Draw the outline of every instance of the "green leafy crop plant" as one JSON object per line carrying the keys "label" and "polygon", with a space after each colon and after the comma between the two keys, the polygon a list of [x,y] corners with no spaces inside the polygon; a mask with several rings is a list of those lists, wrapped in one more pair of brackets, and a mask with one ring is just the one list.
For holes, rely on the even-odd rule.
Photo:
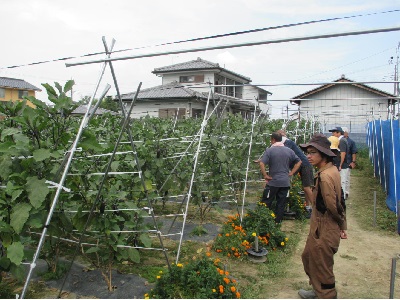
{"label": "green leafy crop plant", "polygon": [[[57,272],[58,258],[66,255],[64,244],[75,245],[83,233],[82,244],[79,250],[91,263],[102,270],[109,289],[112,289],[111,270],[116,262],[140,263],[142,248],[152,248],[155,226],[151,222],[148,199],[159,216],[165,212],[180,214],[185,208],[181,205],[191,188],[190,203],[191,212],[194,208],[201,223],[205,223],[208,213],[225,201],[240,205],[245,186],[245,179],[258,181],[260,177],[258,165],[251,162],[260,156],[269,144],[269,133],[282,127],[282,121],[270,121],[260,117],[255,124],[237,115],[229,114],[223,117],[211,116],[206,124],[200,147],[198,147],[199,133],[204,119],[163,119],[146,117],[131,120],[129,126],[136,152],[132,148],[129,135],[125,131],[110,168],[111,175],[102,183],[102,178],[121,130],[122,119],[120,115],[105,114],[94,117],[84,130],[61,193],[56,210],[51,220],[41,255],[48,263],[50,272]],[[67,96],[73,86],[73,81],[68,81],[65,86],[44,84],[51,106],[32,97],[27,97],[36,107],[28,107],[25,101],[0,105],[0,172],[0,239],[4,254],[0,258],[0,271],[9,271],[22,281],[25,275],[21,263],[30,261],[44,225],[63,169],[63,165],[80,126],[81,118],[71,114],[78,105]],[[94,211],[84,234],[84,229],[94,203]],[[195,157],[199,161],[195,171],[193,167]]]}

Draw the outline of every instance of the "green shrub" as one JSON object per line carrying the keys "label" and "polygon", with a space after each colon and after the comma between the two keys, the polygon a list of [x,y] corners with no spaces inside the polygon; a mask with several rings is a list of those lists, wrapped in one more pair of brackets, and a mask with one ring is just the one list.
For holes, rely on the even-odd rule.
{"label": "green shrub", "polygon": [[157,277],[156,287],[148,294],[145,294],[145,298],[170,299],[184,298],[187,299],[225,299],[240,298],[240,294],[237,290],[236,284],[236,280],[231,277],[228,272],[224,271],[220,264],[219,258],[213,260],[205,256],[199,259],[190,261],[184,264],[179,263],[171,265],[171,270],[164,274],[162,270]]}
{"label": "green shrub", "polygon": [[284,247],[288,239],[280,229],[280,224],[275,223],[275,214],[263,203],[259,202],[254,210],[249,209],[247,213],[243,218],[241,226],[239,215],[233,216],[229,216],[227,221],[224,224],[221,231],[216,238],[213,244],[213,249],[224,256],[237,258],[241,258],[247,254],[247,249],[251,248],[254,243],[256,237],[259,239],[259,245],[270,250],[275,250],[280,247]]}

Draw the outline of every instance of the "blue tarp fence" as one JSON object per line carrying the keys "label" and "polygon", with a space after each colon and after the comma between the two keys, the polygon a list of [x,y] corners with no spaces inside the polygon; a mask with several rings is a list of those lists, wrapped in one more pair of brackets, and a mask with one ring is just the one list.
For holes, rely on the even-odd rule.
{"label": "blue tarp fence", "polygon": [[[387,194],[386,203],[389,209],[399,215],[400,187],[400,141],[399,120],[376,120],[368,123],[366,142],[369,148],[369,155],[374,167],[374,175],[379,178],[380,182]],[[398,227],[399,232],[400,234],[400,227]]]}

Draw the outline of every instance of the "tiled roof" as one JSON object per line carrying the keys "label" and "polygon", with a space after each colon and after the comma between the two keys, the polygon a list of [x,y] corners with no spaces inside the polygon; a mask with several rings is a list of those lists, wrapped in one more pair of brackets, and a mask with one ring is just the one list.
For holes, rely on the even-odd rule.
{"label": "tiled roof", "polygon": [[251,81],[251,79],[250,78],[234,72],[221,67],[220,67],[218,63],[213,63],[206,60],[204,60],[199,57],[195,60],[190,61],[176,64],[158,68],[156,68],[151,72],[155,74],[162,73],[167,73],[183,71],[200,70],[216,69],[223,70],[229,73],[249,81]]}
{"label": "tiled roof", "polygon": [[247,100],[243,100],[229,96],[217,93],[214,94],[214,99],[219,100],[228,101],[228,99],[230,103],[241,107],[247,107],[254,108],[254,102]]}
{"label": "tiled roof", "polygon": [[10,78],[4,77],[0,77],[0,87],[11,88],[13,88],[25,90],[30,90],[41,91],[41,89],[37,88],[37,87],[21,79]]}
{"label": "tiled roof", "polygon": [[[198,92],[188,88],[186,88],[175,81],[169,84],[154,87],[145,89],[139,91],[138,100],[153,99],[168,99],[172,98],[175,99],[180,98],[184,99],[193,98],[207,98],[202,94]],[[132,100],[137,92],[133,92],[131,93],[121,95],[122,100]]]}

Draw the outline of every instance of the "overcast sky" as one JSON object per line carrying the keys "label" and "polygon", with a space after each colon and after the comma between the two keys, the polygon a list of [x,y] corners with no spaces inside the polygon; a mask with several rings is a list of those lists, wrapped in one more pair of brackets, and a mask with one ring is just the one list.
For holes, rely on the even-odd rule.
{"label": "overcast sky", "polygon": [[[2,14],[0,21],[2,36],[0,63],[0,76],[23,79],[40,88],[42,83],[63,83],[72,78],[76,83],[73,95],[74,101],[92,95],[99,77],[101,64],[66,67],[65,63],[82,62],[103,58],[104,55],[84,57],[79,56],[103,51],[102,36],[110,43],[112,38],[116,39],[115,50],[142,48],[126,52],[115,53],[112,57],[120,57],[151,53],[257,41],[262,41],[400,26],[400,12],[386,12],[400,9],[400,0],[345,0],[292,0],[217,0],[190,1],[186,0],[153,0],[141,1],[115,0],[111,1],[101,0],[1,0]],[[219,64],[230,70],[251,78],[253,84],[314,83],[328,82],[338,79],[342,74],[354,81],[393,81],[398,46],[400,39],[400,31],[365,35],[216,50],[119,61],[113,62],[121,93],[133,92],[141,81],[144,88],[160,85],[162,79],[151,73],[155,68],[200,58]],[[339,20],[265,31],[202,41],[183,43],[166,46],[156,46],[164,43],[247,30],[323,19],[343,18]],[[270,99],[290,99],[317,86],[264,86],[271,94]],[[12,68],[6,67],[72,56],[76,59]],[[273,116],[280,116],[288,102],[274,102]],[[108,68],[98,90],[102,91],[107,83],[113,85],[111,74]],[[378,85],[369,84],[387,92],[393,93],[393,82]],[[46,94],[44,90],[36,95],[41,100],[47,99]],[[109,94],[115,95],[115,88]],[[348,18],[357,15],[363,16]]]}

